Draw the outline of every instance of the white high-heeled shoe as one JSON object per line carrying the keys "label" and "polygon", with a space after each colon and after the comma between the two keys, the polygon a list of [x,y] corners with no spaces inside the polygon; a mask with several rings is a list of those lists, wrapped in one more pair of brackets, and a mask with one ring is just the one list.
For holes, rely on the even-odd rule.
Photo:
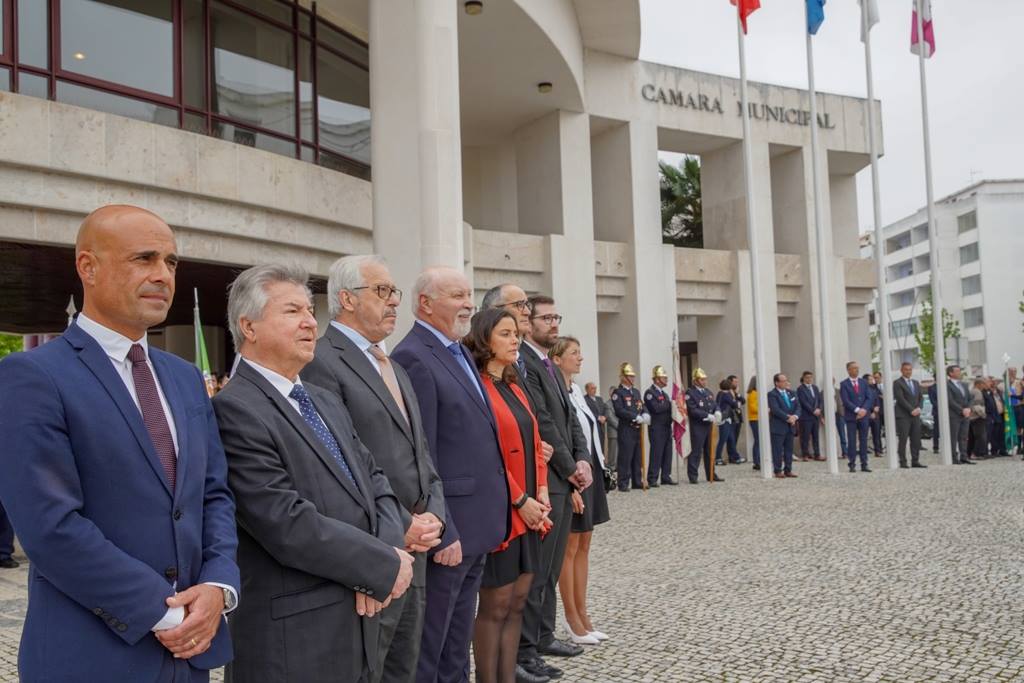
{"label": "white high-heeled shoe", "polygon": [[570,628],[569,635],[570,641],[578,645],[598,645],[600,641],[591,634],[588,634],[581,636],[574,634]]}
{"label": "white high-heeled shoe", "polygon": [[587,635],[594,637],[600,642],[608,640],[609,636],[600,631],[594,630],[596,631],[590,631]]}

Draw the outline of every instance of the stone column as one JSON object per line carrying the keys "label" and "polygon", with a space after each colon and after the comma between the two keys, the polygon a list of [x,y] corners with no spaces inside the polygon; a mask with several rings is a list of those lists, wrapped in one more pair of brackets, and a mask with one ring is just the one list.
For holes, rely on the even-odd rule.
{"label": "stone column", "polygon": [[460,268],[464,267],[457,17],[458,3],[441,0],[375,0],[370,3],[371,143],[373,182],[373,225],[374,249],[388,259],[397,284],[411,296],[411,286],[418,272],[425,266],[441,264]]}

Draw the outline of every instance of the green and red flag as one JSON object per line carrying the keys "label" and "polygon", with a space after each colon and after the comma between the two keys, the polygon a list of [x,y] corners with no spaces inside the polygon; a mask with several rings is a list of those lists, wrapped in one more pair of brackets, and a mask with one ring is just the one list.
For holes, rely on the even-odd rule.
{"label": "green and red flag", "polygon": [[208,395],[212,397],[215,392],[216,384],[212,375],[202,328],[198,300],[198,290],[194,288],[194,321],[195,343],[195,364],[202,374]]}

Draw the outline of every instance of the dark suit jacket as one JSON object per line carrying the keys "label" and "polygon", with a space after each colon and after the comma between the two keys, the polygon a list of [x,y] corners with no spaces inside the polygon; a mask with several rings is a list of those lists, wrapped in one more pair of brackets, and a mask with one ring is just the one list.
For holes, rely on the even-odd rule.
{"label": "dark suit jacket", "polygon": [[[329,326],[327,332],[317,343],[315,359],[301,371],[303,380],[327,389],[340,397],[347,409],[360,439],[369,449],[378,465],[387,476],[393,491],[400,502],[403,526],[406,530],[411,522],[410,512],[430,512],[443,522],[445,518],[443,486],[431,459],[415,393],[407,375],[399,364],[391,362],[405,403],[408,422],[403,416],[380,374],[363,352],[342,332],[333,326]],[[415,585],[424,586],[426,564],[423,557],[415,563]]]}
{"label": "dark suit jacket", "polygon": [[[167,613],[166,598],[195,584],[213,582],[239,588],[233,499],[226,482],[226,465],[213,412],[197,368],[177,357],[150,347],[150,361],[173,416],[178,446],[176,485],[172,493],[138,407],[100,345],[74,323],[61,338],[29,352],[11,355],[0,363],[0,496],[31,563],[28,580],[28,608],[19,651],[19,674],[23,681],[156,680],[167,652],[149,631]],[[208,651],[189,660],[193,680],[206,680],[206,669],[219,667],[231,659],[233,645],[224,623]]]}
{"label": "dark suit jacket", "polygon": [[[895,418],[901,420],[911,420],[916,418],[911,414],[913,410],[923,408],[923,392],[920,385],[916,380],[900,377],[893,384]],[[912,393],[909,385],[914,387]]]}
{"label": "dark suit jacket", "polygon": [[797,388],[796,393],[800,409],[800,421],[813,421],[819,419],[814,414],[814,410],[818,409],[824,413],[823,401],[823,397],[822,393],[817,386],[813,384],[809,385],[802,383]]}
{"label": "dark suit jacket", "polygon": [[[489,400],[475,386],[459,364],[431,331],[417,323],[394,349],[390,358],[405,369],[416,394],[430,453],[443,484],[447,515],[445,532],[438,550],[460,540],[464,556],[487,553],[497,548],[507,536],[511,522],[511,501],[497,434],[497,429]],[[472,368],[472,360],[465,348],[461,348]]]}
{"label": "dark suit jacket", "polygon": [[[970,390],[964,381],[955,381],[947,377],[948,410],[951,417],[964,419],[962,413],[963,409],[970,407]],[[955,383],[962,389],[962,393],[958,392],[954,385]]]}
{"label": "dark suit jacket", "polygon": [[[607,405],[603,398],[599,395],[591,396],[584,393],[584,398],[588,407],[596,418],[603,416],[607,418]],[[605,444],[606,424],[599,421],[597,423],[598,438],[602,441],[602,448],[605,448]]]}
{"label": "dark suit jacket", "polygon": [[553,447],[553,454],[548,463],[549,473],[548,481],[550,494],[567,494],[571,488],[567,479],[575,473],[577,460],[589,461],[585,436],[579,423],[564,384],[555,380],[532,348],[523,348],[521,352],[526,364],[526,383],[534,403],[541,439]]}
{"label": "dark suit jacket", "polygon": [[799,418],[801,414],[799,402],[792,392],[787,392],[789,399],[789,406],[787,406],[781,392],[777,387],[768,393],[767,399],[770,416],[770,433],[781,435],[795,431],[795,425],[790,425],[787,421],[790,416],[795,416]]}
{"label": "dark suit jacket", "polygon": [[858,390],[854,391],[853,381],[848,377],[840,383],[840,399],[844,407],[844,420],[848,422],[858,421],[856,410],[861,408],[867,413],[859,419],[865,420],[869,419],[874,403],[867,381],[861,377],[856,379]]}
{"label": "dark suit jacket", "polygon": [[239,560],[244,598],[230,618],[237,657],[228,668],[228,680],[244,683],[252,681],[363,681],[376,661],[380,618],[361,618],[355,611],[356,590],[381,601],[389,595],[400,567],[395,548],[405,545],[398,503],[385,477],[356,435],[347,411],[336,396],[313,385],[304,385],[320,416],[335,437],[358,485],[354,485],[300,414],[259,372],[242,360],[232,381],[213,399],[228,462],[229,482],[236,496],[239,533]]}

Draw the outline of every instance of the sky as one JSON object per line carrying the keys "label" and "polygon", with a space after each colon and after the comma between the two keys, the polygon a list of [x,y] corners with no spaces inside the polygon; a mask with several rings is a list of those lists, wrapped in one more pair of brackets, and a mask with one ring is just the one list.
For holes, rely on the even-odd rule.
{"label": "sky", "polygon": [[[1024,5],[1020,0],[932,0],[937,53],[926,63],[935,194],[937,200],[982,179],[1024,178],[1024,53],[1021,49]],[[926,204],[920,81],[917,57],[909,52],[912,0],[877,0],[882,20],[872,31],[872,51],[875,75],[875,97],[882,102],[885,151],[880,163],[882,221],[885,226],[913,213]],[[736,77],[739,73],[734,10],[727,0],[641,0],[642,24],[641,60]],[[804,0],[761,0],[762,8],[748,18],[748,79],[786,86],[807,88]],[[825,9],[827,19],[814,40],[816,85],[819,91],[865,97],[867,89],[863,45],[860,41],[860,9],[856,0],[828,0]],[[870,168],[858,174],[859,220],[862,233],[871,229],[873,224]]]}

